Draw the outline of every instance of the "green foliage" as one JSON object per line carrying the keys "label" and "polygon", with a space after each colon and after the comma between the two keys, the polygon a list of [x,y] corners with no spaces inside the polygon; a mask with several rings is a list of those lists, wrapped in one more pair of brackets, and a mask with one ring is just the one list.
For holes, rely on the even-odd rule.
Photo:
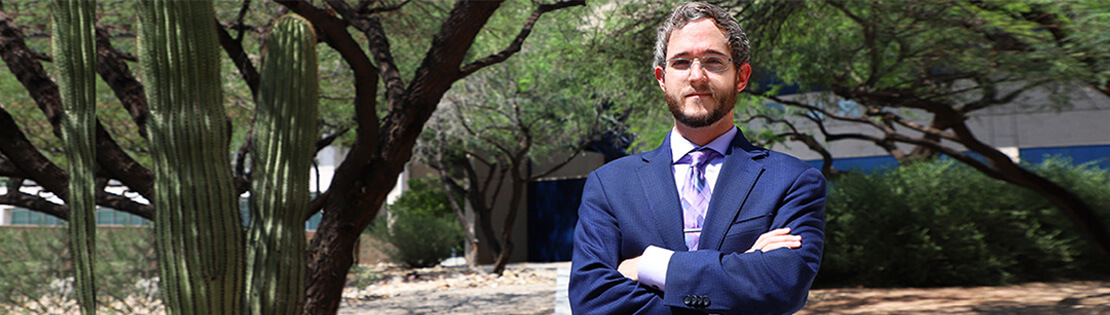
{"label": "green foliage", "polygon": [[[1074,226],[1045,200],[1034,193],[987,177],[967,166],[948,160],[907,165],[874,175],[850,174],[833,181],[828,197],[825,258],[816,285],[913,286],[990,285],[1033,280],[1049,280],[1064,277],[1090,277],[1094,274],[1110,274],[1099,257],[1074,230]],[[1050,160],[1033,168],[1038,172],[1087,198],[1105,220],[1110,221],[1110,172],[1089,167],[1074,167],[1058,160]]]}
{"label": "green foliage", "polygon": [[448,194],[437,188],[438,180],[430,177],[426,179],[413,179],[408,182],[409,190],[403,194],[392,204],[388,208],[389,220],[376,220],[370,232],[381,240],[393,245],[393,248],[385,248],[386,253],[396,261],[415,267],[434,266],[444,259],[450,257],[453,252],[461,252],[464,235],[457,217],[448,205]]}
{"label": "green foliage", "polygon": [[158,282],[157,257],[154,247],[152,228],[101,228],[98,232],[98,242],[95,273],[98,293],[99,307],[103,310],[125,314],[162,312],[161,294],[157,288]]}
{"label": "green foliage", "polygon": [[[0,232],[0,291],[0,313],[17,310],[38,310],[44,312],[52,305],[51,300],[62,300],[57,295],[64,292],[65,286],[60,287],[56,284],[65,284],[65,279],[72,275],[73,270],[65,268],[70,257],[58,253],[67,253],[67,230],[55,228],[29,229],[15,228],[2,228]],[[70,309],[65,312],[73,312],[77,309]]]}
{"label": "green foliage", "polygon": [[[593,45],[593,31],[577,28],[587,17],[583,7],[567,8],[559,15],[546,15],[542,18],[555,20],[532,32],[518,54],[502,63],[491,66],[456,83],[445,99],[449,103],[439,107],[433,128],[447,133],[448,146],[459,144],[465,151],[480,155],[487,161],[509,164],[514,160],[521,162],[527,159],[542,161],[550,156],[565,157],[578,149],[587,137],[591,136],[601,121],[598,111],[602,103],[612,102],[613,94],[599,90],[591,74],[597,73],[596,64],[588,46]],[[490,27],[482,31],[472,50],[482,57],[502,49],[517,35],[521,22],[529,16],[533,5],[526,3],[507,3],[491,19]]]}
{"label": "green foliage", "polygon": [[[51,313],[62,312],[66,313],[77,312],[76,304],[66,302],[73,300],[73,281],[72,257],[67,249],[67,232],[64,228],[45,227],[27,228],[5,227],[0,230],[0,266],[0,300],[0,313],[12,312]],[[121,228],[117,229],[101,229],[97,236],[97,247],[95,271],[99,311],[127,314],[161,312],[160,296],[156,287],[157,281],[156,259],[152,241],[153,231],[148,228]]]}
{"label": "green foliage", "polygon": [[348,285],[355,287],[361,290],[383,279],[383,276],[369,267],[360,265],[355,265],[350,269],[348,280]]}
{"label": "green foliage", "polygon": [[752,85],[753,89],[763,92],[773,91],[776,85],[796,85],[804,91],[832,91],[845,98],[852,98],[851,90],[887,90],[945,104],[962,104],[996,98],[1004,102],[955,106],[958,110],[970,112],[986,106],[1023,102],[1023,97],[1012,97],[1032,88],[1051,93],[1054,107],[1067,106],[1071,86],[1104,85],[1110,73],[1109,51],[1104,44],[1109,41],[1106,21],[1110,7],[1098,1],[1049,1],[1027,2],[999,1],[833,1],[781,2],[765,1],[746,6],[734,1],[736,6],[745,8],[740,18],[752,38],[753,66],[770,71],[755,74],[755,78],[775,76],[771,85]]}

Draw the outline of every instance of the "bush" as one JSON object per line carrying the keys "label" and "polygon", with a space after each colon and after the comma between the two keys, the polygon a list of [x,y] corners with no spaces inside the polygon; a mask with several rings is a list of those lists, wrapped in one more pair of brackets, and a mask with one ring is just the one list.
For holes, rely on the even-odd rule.
{"label": "bush", "polygon": [[382,249],[394,260],[413,267],[422,267],[433,266],[451,256],[453,252],[460,252],[464,238],[462,228],[455,213],[449,207],[447,194],[432,185],[439,182],[429,177],[429,179],[413,179],[408,182],[410,190],[406,192],[387,208],[389,213],[386,220],[377,219],[370,232],[382,240],[394,246]]}
{"label": "bush", "polygon": [[[854,285],[881,286],[991,285],[1032,280],[1049,280],[1062,277],[1090,277],[1092,271],[1099,270],[1106,274],[1105,262],[1075,231],[1073,224],[1045,200],[1031,191],[992,179],[968,167],[949,160],[913,164],[870,175],[852,174],[844,176],[831,183],[828,197],[825,256],[816,286]],[[1089,166],[1073,167],[1057,158],[1030,168],[1084,197],[1105,218],[1110,217],[1110,173]]]}
{"label": "bush", "polygon": [[66,230],[62,228],[46,227],[2,227],[0,231],[0,312],[22,310],[32,310],[44,312],[52,308],[64,312],[78,311],[75,303],[60,304],[56,302],[75,298],[71,295],[73,270],[68,268],[69,254],[67,249]]}
{"label": "bush", "polygon": [[[0,293],[0,313],[17,310],[28,313],[78,312],[74,298],[72,258],[68,249],[68,235],[65,227],[1,227],[0,232]],[[99,310],[111,313],[154,313],[163,312],[157,289],[157,267],[153,243],[153,231],[149,228],[113,228],[97,227],[97,255],[95,261],[95,271],[98,305]]]}

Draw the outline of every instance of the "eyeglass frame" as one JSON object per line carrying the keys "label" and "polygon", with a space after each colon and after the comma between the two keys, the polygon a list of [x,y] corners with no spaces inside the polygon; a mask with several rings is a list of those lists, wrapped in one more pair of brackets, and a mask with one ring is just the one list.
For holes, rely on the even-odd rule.
{"label": "eyeglass frame", "polygon": [[[702,69],[709,72],[718,73],[723,72],[729,69],[728,65],[733,63],[733,58],[725,55],[715,54],[693,58],[678,57],[665,60],[664,64],[667,68],[671,68],[677,71],[688,71],[692,68],[695,60],[700,65]],[[701,62],[701,59],[715,57],[723,58],[727,60],[722,68],[718,70],[713,70],[706,67],[704,63]],[[684,69],[675,68],[672,63],[675,61],[684,61],[682,60],[691,62],[688,68]]]}

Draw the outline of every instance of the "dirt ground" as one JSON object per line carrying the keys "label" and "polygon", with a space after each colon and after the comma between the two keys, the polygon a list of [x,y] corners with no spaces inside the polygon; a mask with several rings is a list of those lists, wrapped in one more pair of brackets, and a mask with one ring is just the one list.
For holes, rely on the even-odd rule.
{"label": "dirt ground", "polygon": [[[565,301],[565,291],[558,291],[559,284],[565,285],[570,263],[518,264],[509,266],[501,278],[463,268],[435,268],[409,269],[387,264],[377,264],[360,273],[364,278],[354,274],[344,294],[339,314],[569,314],[569,308]],[[1045,283],[1031,283],[994,287],[905,288],[895,289],[849,288],[811,290],[808,305],[798,314],[1104,314],[1110,314],[1110,281],[1064,281]],[[48,295],[36,300],[27,300],[15,305],[0,304],[0,314],[77,314],[76,302],[58,295]],[[145,314],[163,314],[164,310],[159,301],[128,298],[127,305],[105,309],[106,313]],[[557,296],[563,297],[563,304],[557,304]]]}
{"label": "dirt ground", "polygon": [[877,289],[824,289],[811,291],[809,301],[800,314],[882,314],[899,313],[992,314],[1110,314],[1110,282],[1088,281],[1071,281],[1048,283],[1028,283],[1016,285],[993,287],[968,287]]}
{"label": "dirt ground", "polygon": [[[411,270],[388,265],[377,266],[374,270],[381,278],[364,288],[348,287],[339,314],[550,314],[556,312],[555,300],[559,267],[569,268],[569,263],[510,265],[503,277],[497,278],[459,268],[431,268]],[[909,288],[895,289],[846,288],[812,290],[806,307],[797,314],[920,314],[933,313],[956,314],[1110,314],[1110,281],[1069,281],[1048,283],[1033,283],[996,287]]]}

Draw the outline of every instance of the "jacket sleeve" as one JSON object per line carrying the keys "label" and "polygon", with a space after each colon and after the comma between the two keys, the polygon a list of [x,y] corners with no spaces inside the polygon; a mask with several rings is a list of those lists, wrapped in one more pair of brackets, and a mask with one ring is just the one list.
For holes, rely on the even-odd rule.
{"label": "jacket sleeve", "polygon": [[[768,203],[757,206],[777,207],[769,229],[789,227],[792,235],[802,235],[802,247],[795,249],[782,248],[766,252],[757,251],[750,253],[728,253],[711,250],[702,250],[690,252],[681,251],[673,253],[668,267],[664,305],[685,308],[684,299],[691,296],[708,298],[709,304],[703,310],[713,313],[791,313],[801,309],[805,304],[810,286],[818,270],[824,242],[825,180],[817,169],[810,168],[801,172],[785,189],[781,198],[775,198],[777,205]],[[773,193],[756,189],[752,194]]]}
{"label": "jacket sleeve", "polygon": [[572,269],[569,280],[568,296],[574,314],[630,314],[639,313],[652,314],[667,313],[660,292],[646,287],[621,275],[617,268],[623,259],[620,254],[621,234],[618,228],[617,221],[605,193],[605,189],[598,178],[598,173],[594,172],[587,179],[579,212],[579,218],[574,235],[574,251],[572,261]]}

